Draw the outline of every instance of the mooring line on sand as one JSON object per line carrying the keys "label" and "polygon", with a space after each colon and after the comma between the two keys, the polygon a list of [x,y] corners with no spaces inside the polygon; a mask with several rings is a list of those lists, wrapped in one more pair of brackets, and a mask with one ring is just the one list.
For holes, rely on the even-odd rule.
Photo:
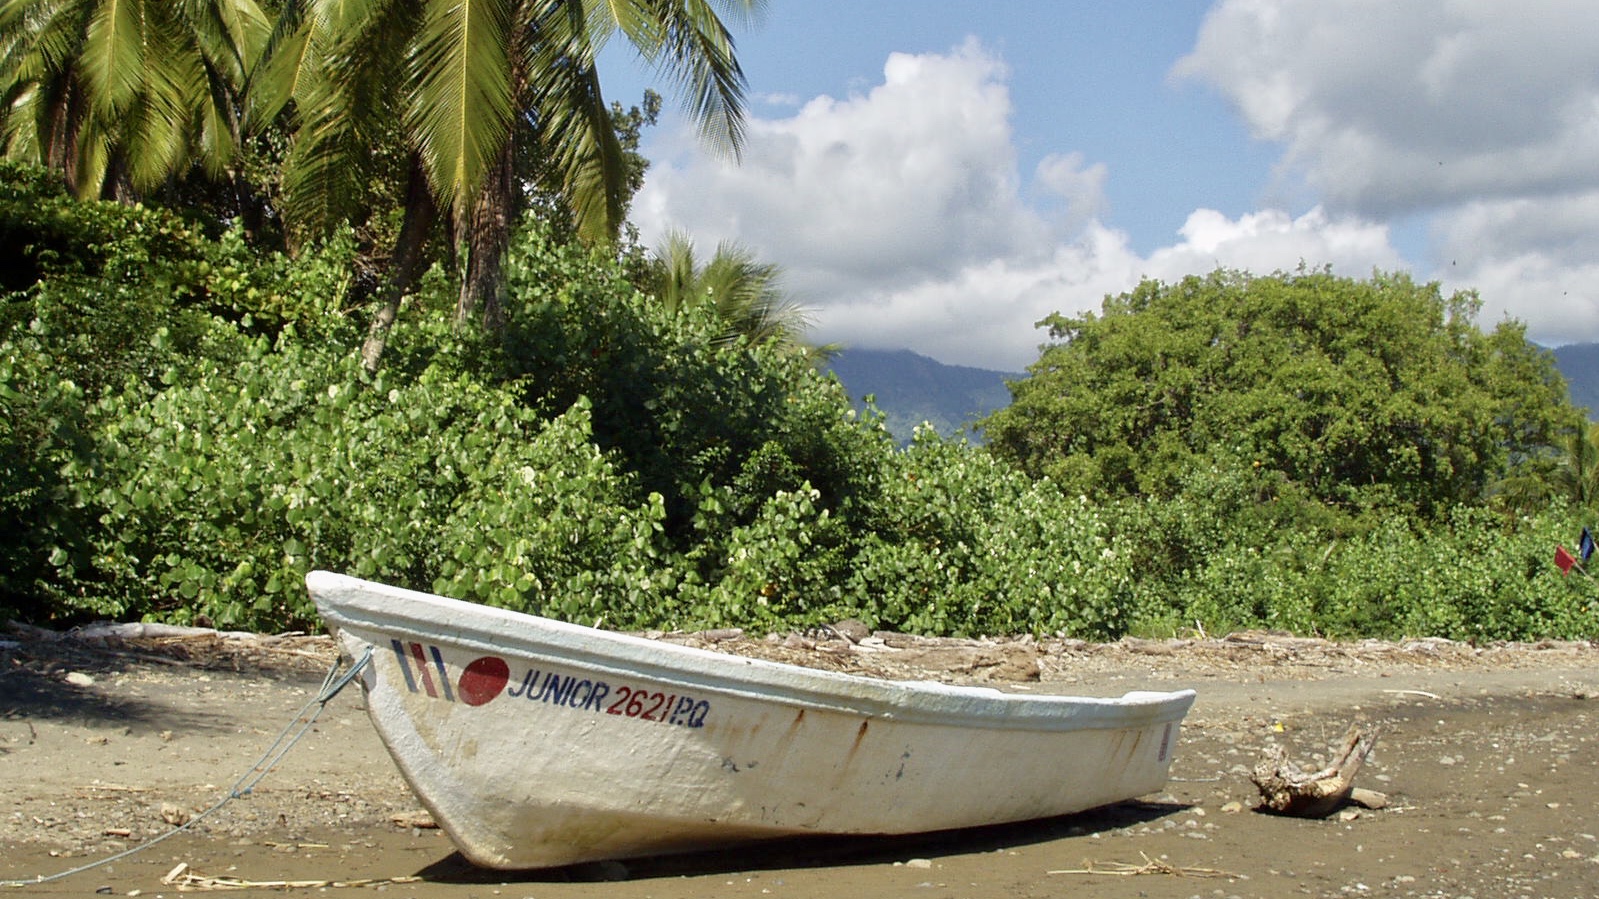
{"label": "mooring line on sand", "polygon": [[0,880],[0,887],[19,887],[56,881],[107,865],[142,852],[192,828],[236,799],[249,795],[257,785],[310,730],[331,700],[356,678],[371,660],[373,649],[369,646],[360,658],[352,663],[347,670],[342,670],[343,660],[336,660],[330,668],[317,694],[303,706],[281,731],[271,745],[217,802],[180,825],[143,843],[105,858],[58,873],[29,880]]}

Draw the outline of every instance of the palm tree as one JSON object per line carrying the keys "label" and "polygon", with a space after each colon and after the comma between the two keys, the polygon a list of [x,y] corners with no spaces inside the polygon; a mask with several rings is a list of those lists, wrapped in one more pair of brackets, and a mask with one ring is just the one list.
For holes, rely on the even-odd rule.
{"label": "palm tree", "polygon": [[1555,473],[1556,487],[1560,494],[1570,499],[1580,507],[1591,508],[1599,503],[1599,423],[1588,422],[1569,433],[1565,455]]}
{"label": "palm tree", "polygon": [[1580,423],[1566,432],[1564,445],[1557,451],[1532,459],[1506,477],[1490,485],[1487,492],[1490,499],[1502,507],[1518,513],[1530,513],[1546,508],[1553,501],[1574,503],[1579,508],[1593,509],[1599,502],[1599,423]]}
{"label": "palm tree", "polygon": [[38,163],[60,172],[76,195],[137,199],[198,164],[208,177],[219,179],[231,176],[241,139],[241,92],[249,70],[270,34],[270,20],[255,0],[0,0],[0,147],[8,158]]}
{"label": "palm tree", "polygon": [[[414,180],[379,322],[392,319],[419,251],[405,241],[421,240],[435,211],[448,217],[460,239],[465,269],[456,310],[459,322],[478,317],[492,326],[500,319],[501,263],[519,207],[518,146],[533,141],[558,172],[579,236],[594,245],[613,242],[624,218],[629,169],[600,86],[595,57],[603,43],[618,34],[690,93],[690,108],[705,138],[735,152],[742,146],[744,77],[735,57],[730,32],[707,0],[345,0],[288,0],[256,92],[261,119],[289,108],[295,137],[284,181],[287,210],[337,209],[376,119],[398,120],[412,161]],[[717,0],[716,5],[736,14],[754,13],[765,0]],[[380,351],[382,327],[374,327]]]}
{"label": "palm tree", "polygon": [[724,345],[746,345],[770,343],[801,353],[820,363],[837,352],[833,346],[814,346],[804,341],[803,334],[810,324],[807,310],[787,298],[780,287],[780,268],[774,264],[757,262],[752,251],[733,243],[721,242],[710,261],[700,266],[691,239],[681,232],[670,232],[652,258],[647,270],[645,289],[671,312],[709,305],[724,329],[717,342]]}

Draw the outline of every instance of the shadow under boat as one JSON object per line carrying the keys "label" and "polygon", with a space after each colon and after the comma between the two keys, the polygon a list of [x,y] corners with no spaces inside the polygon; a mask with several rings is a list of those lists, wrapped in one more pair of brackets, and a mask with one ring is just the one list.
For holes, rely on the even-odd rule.
{"label": "shadow under boat", "polygon": [[832,835],[786,838],[698,852],[585,863],[561,867],[511,871],[477,867],[459,853],[452,853],[416,873],[426,882],[457,884],[593,882],[687,877],[745,872],[886,865],[912,858],[937,858],[996,851],[1109,831],[1148,823],[1191,809],[1190,803],[1130,800],[1082,812],[1049,818],[917,834],[884,836]]}

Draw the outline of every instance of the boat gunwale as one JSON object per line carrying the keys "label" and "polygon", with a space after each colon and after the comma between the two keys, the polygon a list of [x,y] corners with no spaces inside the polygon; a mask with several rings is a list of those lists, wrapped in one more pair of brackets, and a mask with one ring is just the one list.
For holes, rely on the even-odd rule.
{"label": "boat gunwale", "polygon": [[[1131,691],[1119,697],[1093,697],[1058,694],[1005,693],[990,687],[872,678],[675,644],[455,599],[319,570],[306,575],[307,587],[327,623],[339,630],[366,630],[557,666],[569,665],[613,676],[661,681],[750,700],[902,722],[984,729],[1051,731],[1138,728],[1181,721],[1195,700],[1195,691]],[[447,613],[450,624],[397,610],[379,598],[400,600]]]}

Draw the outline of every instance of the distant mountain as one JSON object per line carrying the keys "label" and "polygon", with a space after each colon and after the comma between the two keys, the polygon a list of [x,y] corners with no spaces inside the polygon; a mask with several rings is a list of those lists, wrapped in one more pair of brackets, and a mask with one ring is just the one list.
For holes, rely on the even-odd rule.
{"label": "distant mountain", "polygon": [[874,395],[877,407],[886,415],[888,429],[899,441],[909,442],[917,426],[929,422],[941,435],[954,436],[994,410],[1007,406],[1011,398],[1005,382],[1022,375],[971,367],[947,365],[909,350],[847,349],[834,358],[828,366],[838,377],[856,408],[864,408],[864,397]]}
{"label": "distant mountain", "polygon": [[1553,350],[1557,367],[1568,383],[1570,396],[1573,403],[1588,408],[1590,420],[1599,420],[1599,343],[1564,345]]}

